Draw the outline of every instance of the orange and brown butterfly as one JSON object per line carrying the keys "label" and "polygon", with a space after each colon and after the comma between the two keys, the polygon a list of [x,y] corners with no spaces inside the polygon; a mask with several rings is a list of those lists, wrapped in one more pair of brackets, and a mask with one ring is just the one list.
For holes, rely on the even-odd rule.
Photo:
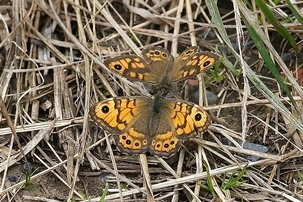
{"label": "orange and brown butterfly", "polygon": [[162,86],[169,87],[171,83],[187,79],[196,75],[208,69],[213,66],[216,62],[220,56],[210,52],[199,52],[197,46],[193,46],[188,48],[177,57],[175,59],[169,51],[163,48],[159,47],[152,47],[145,48],[142,52],[142,57],[137,56],[133,55],[125,55],[112,58],[109,59],[104,62],[105,65],[110,71],[129,79]]}
{"label": "orange and brown butterfly", "polygon": [[181,148],[181,143],[190,138],[195,136],[197,132],[202,132],[206,130],[210,124],[210,118],[206,111],[198,105],[189,102],[173,99],[163,98],[156,96],[152,98],[144,97],[133,97],[128,96],[124,97],[117,97],[108,99],[94,104],[90,109],[90,117],[103,128],[113,134],[117,145],[121,152],[129,154],[139,154],[149,152],[154,155],[165,157],[169,157],[176,153]]}

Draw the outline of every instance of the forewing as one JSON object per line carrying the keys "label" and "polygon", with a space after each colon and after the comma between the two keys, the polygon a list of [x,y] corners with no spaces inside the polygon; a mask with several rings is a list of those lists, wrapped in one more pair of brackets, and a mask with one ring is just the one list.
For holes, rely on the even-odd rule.
{"label": "forewing", "polygon": [[112,72],[128,79],[133,80],[151,83],[155,83],[157,82],[153,73],[150,68],[149,64],[146,63],[141,57],[133,55],[127,55],[125,56],[120,56],[108,59],[104,62],[105,66]]}
{"label": "forewing", "polygon": [[166,100],[166,102],[165,107],[166,107],[173,124],[176,134],[175,136],[180,139],[188,139],[193,136],[198,132],[202,132],[206,130],[207,129],[211,122],[210,116],[208,114],[203,108],[193,103],[189,102],[173,100]]}
{"label": "forewing", "polygon": [[219,58],[219,56],[213,53],[209,52],[198,52],[198,47],[196,46],[192,46],[194,47],[190,47],[180,54],[176,59],[174,63],[173,71],[173,75],[172,82],[174,82],[187,79],[207,70],[214,65]]}
{"label": "forewing", "polygon": [[149,117],[147,112],[149,109],[150,104],[150,100],[142,97],[120,97],[116,98],[113,98],[102,101],[95,104],[90,108],[90,115],[92,119],[102,127],[112,133],[114,133],[114,137],[117,145],[120,150],[128,154],[145,153],[148,149],[148,145],[150,144],[150,140],[148,138],[148,134],[149,132],[147,127],[141,127],[141,124],[149,122]]}

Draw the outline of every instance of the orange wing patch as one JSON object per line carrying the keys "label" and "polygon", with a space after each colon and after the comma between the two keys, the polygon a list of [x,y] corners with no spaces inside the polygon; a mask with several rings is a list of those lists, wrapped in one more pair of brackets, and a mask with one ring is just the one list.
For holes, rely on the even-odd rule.
{"label": "orange wing patch", "polygon": [[137,102],[133,99],[119,99],[111,98],[113,99],[109,99],[102,102],[97,103],[90,108],[90,115],[94,121],[95,120],[98,123],[105,127],[109,130],[116,130],[123,131],[127,125],[131,122],[136,115],[140,113],[140,107],[138,107],[144,103]]}
{"label": "orange wing patch", "polygon": [[138,132],[132,127],[125,133],[118,136],[118,142],[123,148],[124,149],[129,149],[134,151],[135,152],[142,149],[144,147],[146,147],[148,142],[145,134]]}
{"label": "orange wing patch", "polygon": [[210,123],[210,119],[208,114],[200,107],[196,105],[189,105],[185,103],[181,102],[177,102],[175,103],[170,103],[167,105],[170,110],[169,111],[170,116],[177,133],[180,137],[184,135],[190,135],[196,131],[200,131],[200,132],[204,130],[208,127]]}
{"label": "orange wing patch", "polygon": [[160,152],[164,154],[167,153],[169,153],[176,149],[179,141],[179,139],[174,136],[172,132],[173,131],[168,131],[167,133],[163,134],[157,134],[153,139],[151,143],[151,145],[154,151],[156,152]]}

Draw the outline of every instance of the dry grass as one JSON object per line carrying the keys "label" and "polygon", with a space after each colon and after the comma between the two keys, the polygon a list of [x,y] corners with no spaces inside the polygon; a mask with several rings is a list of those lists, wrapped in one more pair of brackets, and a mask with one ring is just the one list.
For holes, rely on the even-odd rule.
{"label": "dry grass", "polygon": [[[213,1],[206,1],[206,5],[197,1],[160,1],[155,5],[150,1],[122,1],[15,1],[2,1],[0,8],[0,74],[0,174],[0,201],[98,201],[106,182],[110,185],[105,200],[113,201],[302,201],[302,134],[303,130],[301,113],[303,93],[300,66],[302,62],[302,25],[295,19],[286,5],[271,5],[277,19],[290,32],[299,47],[292,48],[285,38],[281,37],[252,1],[251,8],[240,1],[227,2],[222,0],[216,6]],[[222,55],[222,61],[216,70],[217,76],[206,74],[196,88],[201,104],[204,86],[219,96],[219,102],[203,107],[213,115],[213,123],[207,132],[191,141],[193,145],[181,150],[172,159],[164,159],[143,154],[139,156],[127,156],[119,153],[113,143],[111,136],[90,122],[88,111],[91,104],[108,97],[126,95],[148,95],[148,87],[119,78],[108,73],[102,61],[108,57],[128,53],[140,54],[140,50],[150,45],[159,45],[167,48],[175,55],[188,46],[197,45],[206,50],[211,50]],[[293,97],[287,97],[274,78],[264,67],[264,62],[246,30],[248,23],[262,39],[267,51],[275,62]],[[255,151],[243,146],[241,141],[246,141],[267,147],[268,152]],[[21,166],[28,172],[35,187],[24,186],[26,174],[22,174]],[[176,87],[187,97],[191,86],[183,82]],[[302,11],[302,3],[295,6]],[[292,98],[298,107],[296,111]],[[233,179],[235,183],[228,187]]]}

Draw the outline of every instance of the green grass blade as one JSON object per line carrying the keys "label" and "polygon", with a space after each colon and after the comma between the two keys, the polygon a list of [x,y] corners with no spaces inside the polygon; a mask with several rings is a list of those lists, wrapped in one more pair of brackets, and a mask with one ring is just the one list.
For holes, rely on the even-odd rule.
{"label": "green grass blade", "polygon": [[246,164],[241,170],[238,175],[235,175],[235,173],[232,174],[230,178],[227,182],[223,184],[222,189],[227,190],[227,189],[231,189],[231,188],[239,186],[245,182],[246,181],[241,180],[244,175],[246,170],[248,166],[248,164]]}
{"label": "green grass blade", "polygon": [[272,60],[270,56],[267,52],[266,48],[260,37],[255,31],[251,25],[247,22],[245,18],[243,18],[243,20],[247,28],[248,32],[249,33],[257,48],[266,65],[265,65],[267,69],[271,72],[277,81],[280,86],[287,95],[290,100],[292,104],[296,109],[298,111],[299,111],[296,103],[292,96],[291,92],[283,80],[283,79],[275,65]]}
{"label": "green grass blade", "polygon": [[211,180],[212,176],[210,174],[209,168],[207,163],[206,163],[204,159],[202,159],[203,163],[204,167],[205,166],[207,174],[207,183],[203,185],[201,185],[202,187],[203,188],[209,191],[210,191],[214,198],[216,195],[216,191],[215,193],[214,187],[212,182],[212,178]]}
{"label": "green grass blade", "polygon": [[108,193],[109,188],[109,184],[107,182],[105,185],[104,191],[103,189],[102,195],[99,201],[100,202],[104,202],[105,200],[105,198]]}
{"label": "green grass blade", "polygon": [[[290,121],[295,123],[297,127],[300,131],[303,131],[303,127],[302,120],[291,113],[288,109],[279,99],[260,79],[256,74],[256,73],[250,69],[248,65],[244,60],[243,67],[245,70],[248,77],[253,84],[272,104],[282,114],[287,117],[289,117]],[[237,61],[241,62],[240,55],[236,52],[232,46],[231,42],[225,29],[222,21],[222,17],[220,15],[219,10],[216,4],[216,1],[206,0],[206,4],[209,11],[212,17],[212,21],[213,21],[218,32],[224,41],[228,48],[236,59]],[[237,3],[240,10],[246,19],[249,19],[249,23],[255,25],[259,32],[262,32],[255,18],[252,14],[250,10],[247,9],[241,0],[236,0]],[[224,64],[224,59],[223,62]]]}
{"label": "green grass blade", "polygon": [[255,0],[256,3],[263,13],[268,21],[272,24],[279,34],[284,37],[284,38],[288,40],[288,41],[291,45],[293,48],[298,49],[298,46],[295,40],[294,39],[285,27],[280,23],[272,12],[269,8],[265,3],[263,0]]}
{"label": "green grass blade", "polygon": [[293,5],[289,0],[285,0],[288,6],[288,7],[294,15],[299,22],[303,25],[303,18],[302,16]]}

